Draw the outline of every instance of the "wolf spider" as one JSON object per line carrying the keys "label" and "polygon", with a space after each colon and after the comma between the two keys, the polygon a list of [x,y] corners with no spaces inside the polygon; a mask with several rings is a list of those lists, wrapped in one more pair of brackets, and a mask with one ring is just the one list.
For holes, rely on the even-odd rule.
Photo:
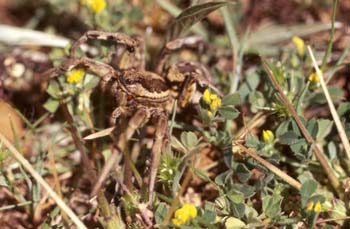
{"label": "wolf spider", "polygon": [[[210,73],[202,64],[195,62],[181,61],[166,67],[166,59],[172,51],[185,47],[192,47],[199,39],[195,37],[175,40],[167,44],[163,50],[157,66],[155,72],[145,70],[144,46],[142,38],[136,37],[130,37],[122,33],[113,33],[97,31],[88,31],[78,40],[73,45],[71,49],[69,58],[51,72],[52,77],[62,74],[76,67],[82,67],[87,71],[102,78],[102,90],[108,89],[115,99],[117,106],[110,117],[110,124],[115,126],[118,118],[132,116],[129,120],[126,128],[120,136],[117,145],[120,151],[124,151],[126,146],[126,142],[131,138],[136,130],[152,119],[155,124],[155,133],[154,142],[151,150],[152,154],[152,161],[149,180],[149,202],[152,202],[152,196],[154,189],[157,171],[160,161],[160,157],[166,136],[168,132],[168,115],[172,108],[176,99],[179,108],[185,108],[191,101],[193,95],[197,89],[197,86],[204,88],[210,85],[209,79]],[[121,45],[122,49],[118,48],[116,58],[117,66],[113,67],[111,65],[85,57],[75,58],[74,55],[76,50],[84,43],[89,40],[98,40],[114,42]],[[110,166],[105,166],[102,172],[106,175],[110,170],[114,162],[112,156]],[[102,180],[99,180],[95,188],[102,185]]]}

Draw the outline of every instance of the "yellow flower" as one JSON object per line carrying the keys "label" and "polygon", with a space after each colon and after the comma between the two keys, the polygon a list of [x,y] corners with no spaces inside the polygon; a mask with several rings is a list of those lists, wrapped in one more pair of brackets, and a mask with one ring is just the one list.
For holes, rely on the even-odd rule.
{"label": "yellow flower", "polygon": [[209,89],[206,89],[203,94],[203,96],[202,98],[205,103],[209,105],[210,111],[212,114],[214,113],[221,107],[222,103],[221,99],[220,98],[217,94],[213,93],[210,92]]}
{"label": "yellow flower", "polygon": [[309,201],[311,202],[308,202],[306,209],[306,211],[310,212],[314,211],[312,212],[318,213],[322,211],[322,205],[320,201],[317,201],[315,204],[313,201]]}
{"label": "yellow flower", "polygon": [[74,68],[74,69],[67,73],[67,82],[72,84],[81,82],[82,79],[85,74],[85,70],[82,68]]}
{"label": "yellow flower", "polygon": [[106,1],[104,0],[80,0],[80,3],[83,5],[87,5],[94,13],[98,14],[102,12],[106,7]]}
{"label": "yellow flower", "polygon": [[268,130],[263,130],[262,136],[264,141],[268,143],[272,143],[274,140],[274,135],[272,131]]}
{"label": "yellow flower", "polygon": [[314,72],[310,74],[308,80],[313,83],[317,83],[321,80],[320,79],[317,73],[315,72]]}
{"label": "yellow flower", "polygon": [[186,224],[189,220],[194,219],[197,215],[197,210],[195,206],[191,204],[185,204],[179,209],[175,211],[174,218],[172,219],[172,223],[178,226]]}
{"label": "yellow flower", "polygon": [[321,212],[322,208],[320,201],[317,201],[314,207],[314,212],[317,213]]}
{"label": "yellow flower", "polygon": [[212,100],[212,102],[210,104],[210,110],[215,112],[215,110],[216,112],[218,108],[220,108],[222,103],[220,98],[216,95],[218,97],[214,100]]}
{"label": "yellow flower", "polygon": [[210,104],[211,102],[211,98],[210,97],[211,93],[210,93],[209,89],[206,89],[203,94],[203,98],[202,96],[204,102],[207,104]]}
{"label": "yellow flower", "polygon": [[207,114],[209,118],[213,117],[213,113],[211,111],[207,111]]}
{"label": "yellow flower", "polygon": [[312,211],[314,206],[314,202],[312,201],[311,201],[307,203],[306,211],[311,212]]}
{"label": "yellow flower", "polygon": [[292,38],[292,42],[293,42],[297,49],[298,55],[301,57],[303,57],[305,53],[305,45],[303,39],[301,39],[301,38],[297,36],[293,36]]}

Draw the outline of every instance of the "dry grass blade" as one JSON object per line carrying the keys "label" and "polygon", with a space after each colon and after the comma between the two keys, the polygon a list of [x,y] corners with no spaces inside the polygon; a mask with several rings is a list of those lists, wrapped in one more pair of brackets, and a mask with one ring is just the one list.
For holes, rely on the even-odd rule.
{"label": "dry grass blade", "polygon": [[79,229],[87,229],[87,228],[77,216],[64,202],[41,176],[35,170],[31,165],[13,145],[0,133],[0,140],[8,149],[16,160],[25,168],[42,187],[46,190],[48,194],[57,204],[61,209],[62,211],[66,213],[69,218],[74,222]]}
{"label": "dry grass blade", "polygon": [[338,131],[340,137],[344,147],[344,149],[349,160],[350,160],[350,147],[349,140],[346,135],[345,131],[334,105],[332,101],[321,71],[318,66],[310,46],[307,46],[308,50],[313,63],[313,65],[320,80],[320,83],[325,96],[333,118]]}
{"label": "dry grass blade", "polygon": [[95,133],[89,135],[83,138],[85,140],[91,140],[107,136],[111,134],[115,128],[116,127],[109,127],[111,128],[104,129]]}

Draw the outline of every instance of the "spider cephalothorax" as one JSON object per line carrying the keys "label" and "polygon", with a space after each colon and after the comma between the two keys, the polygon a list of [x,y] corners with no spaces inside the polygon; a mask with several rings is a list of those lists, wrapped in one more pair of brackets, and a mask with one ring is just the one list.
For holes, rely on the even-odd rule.
{"label": "spider cephalothorax", "polygon": [[[126,147],[125,141],[129,140],[133,135],[135,131],[150,120],[154,121],[156,126],[154,143],[152,149],[152,162],[149,185],[149,200],[151,202],[157,170],[164,141],[168,131],[168,114],[172,108],[173,104],[176,99],[180,108],[187,106],[191,101],[194,94],[198,86],[205,87],[209,84],[208,78],[209,74],[208,70],[202,65],[196,62],[180,61],[167,67],[165,60],[169,52],[187,45],[185,41],[175,42],[173,50],[168,48],[165,53],[159,61],[160,66],[156,67],[154,72],[145,70],[144,49],[142,40],[138,37],[130,37],[122,33],[112,33],[96,31],[89,31],[82,36],[72,47],[70,53],[70,58],[65,61],[58,67],[50,72],[52,77],[66,72],[77,67],[82,67],[87,71],[102,78],[102,86],[103,90],[109,90],[115,99],[117,105],[110,118],[110,125],[116,125],[116,120],[121,117],[126,117],[129,119],[128,124],[119,137],[117,148],[123,151]],[[74,58],[75,51],[80,45],[89,39],[95,39],[109,41],[113,41],[125,48],[119,50],[115,60],[117,66],[104,63],[86,57]],[[102,173],[110,170],[113,163],[110,163],[110,167],[106,165]],[[101,185],[102,181],[100,180],[97,186]]]}

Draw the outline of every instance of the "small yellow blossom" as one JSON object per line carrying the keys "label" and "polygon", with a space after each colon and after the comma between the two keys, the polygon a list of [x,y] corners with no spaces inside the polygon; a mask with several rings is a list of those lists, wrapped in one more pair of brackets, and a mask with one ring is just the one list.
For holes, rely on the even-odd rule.
{"label": "small yellow blossom", "polygon": [[213,113],[211,111],[207,111],[207,114],[209,118],[213,117]]}
{"label": "small yellow blossom", "polygon": [[314,212],[317,213],[321,212],[322,208],[320,201],[317,201],[314,207]]}
{"label": "small yellow blossom", "polygon": [[322,211],[322,205],[320,201],[318,201],[315,203],[312,201],[308,202],[308,203],[306,207],[306,211],[309,212],[313,212],[318,213]]}
{"label": "small yellow blossom", "polygon": [[210,104],[211,102],[211,98],[210,97],[211,93],[210,93],[209,89],[206,89],[203,94],[203,98],[202,96],[204,102],[207,104]]}
{"label": "small yellow blossom", "polygon": [[81,82],[82,79],[85,74],[85,70],[82,68],[74,68],[74,69],[67,73],[67,82],[72,84]]}
{"label": "small yellow blossom", "polygon": [[[222,103],[221,99],[217,94],[213,93],[210,92],[209,89],[206,89],[203,94],[203,96],[202,98],[205,103],[209,105],[210,111],[209,110],[208,114],[209,118],[210,117],[221,107]],[[209,113],[209,112],[212,114],[210,116]]]}
{"label": "small yellow blossom", "polygon": [[106,7],[106,1],[104,0],[82,0],[79,2],[83,5],[87,5],[94,13],[98,14],[102,12]]}
{"label": "small yellow blossom", "polygon": [[214,100],[210,103],[210,109],[211,111],[215,111],[219,108],[221,107],[221,103],[222,103],[220,98],[218,98]]}
{"label": "small yellow blossom", "polygon": [[268,130],[263,130],[262,136],[264,141],[268,143],[272,143],[274,140],[274,135],[272,131]]}
{"label": "small yellow blossom", "polygon": [[318,83],[320,80],[318,74],[315,72],[314,72],[310,74],[308,80],[313,83]]}
{"label": "small yellow blossom", "polygon": [[210,100],[213,101],[220,99],[218,95],[216,94],[210,94]]}
{"label": "small yellow blossom", "polygon": [[303,57],[305,53],[305,44],[303,40],[302,38],[301,40],[301,38],[297,36],[293,36],[292,38],[292,42],[293,42],[297,49],[298,55],[301,57]]}
{"label": "small yellow blossom", "polygon": [[309,201],[311,202],[308,202],[306,207],[306,211],[311,212],[312,211],[314,206],[314,202],[313,201]]}
{"label": "small yellow blossom", "polygon": [[186,224],[189,220],[194,219],[197,215],[197,210],[195,206],[191,204],[185,204],[179,209],[175,211],[174,218],[172,219],[172,223],[178,226]]}

